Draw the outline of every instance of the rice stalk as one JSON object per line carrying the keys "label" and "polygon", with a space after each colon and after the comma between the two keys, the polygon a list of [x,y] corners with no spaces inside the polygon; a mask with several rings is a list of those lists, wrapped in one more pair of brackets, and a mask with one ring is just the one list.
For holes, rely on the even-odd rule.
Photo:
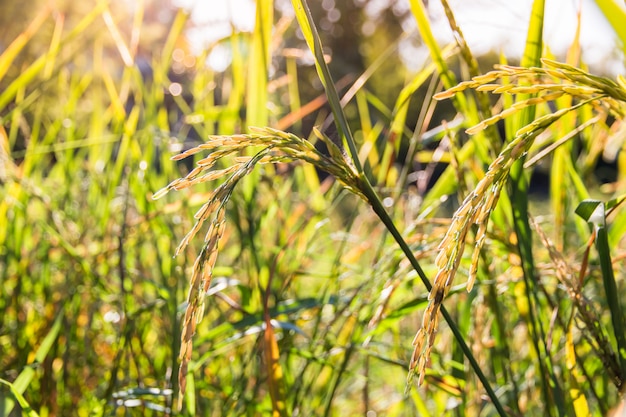
{"label": "rice stalk", "polygon": [[[429,302],[422,319],[422,324],[413,341],[414,350],[411,359],[408,378],[409,384],[418,374],[418,386],[423,383],[426,366],[430,357],[438,322],[438,317],[443,301],[449,292],[463,256],[468,234],[473,226],[477,226],[471,263],[466,284],[468,292],[472,290],[476,277],[480,252],[484,243],[490,214],[496,206],[502,189],[515,162],[525,157],[538,135],[563,116],[585,105],[600,101],[618,116],[624,113],[623,99],[626,93],[617,83],[607,79],[590,75],[574,67],[544,59],[543,63],[549,68],[527,68],[498,65],[497,70],[458,85],[434,96],[439,100],[451,97],[458,92],[481,87],[494,93],[527,92],[532,89],[538,96],[518,102],[514,106],[466,130],[468,134],[475,134],[490,125],[530,106],[549,101],[566,94],[579,99],[578,103],[540,117],[517,131],[515,136],[490,165],[485,175],[456,211],[453,216],[451,225],[438,247],[440,252],[435,261],[438,270],[429,293]],[[540,82],[546,75],[575,83],[565,85]],[[512,84],[503,88],[495,86],[492,82],[505,77],[511,77]],[[531,86],[525,85],[529,80],[533,82]]]}
{"label": "rice stalk", "polygon": [[[181,253],[202,228],[205,222],[210,222],[202,248],[194,263],[187,300],[187,306],[183,320],[181,338],[179,384],[180,389],[179,402],[180,408],[187,383],[188,366],[193,352],[193,336],[196,330],[196,326],[203,316],[203,302],[210,285],[219,250],[219,243],[226,226],[225,209],[233,191],[239,181],[251,173],[257,164],[269,164],[289,162],[298,160],[310,163],[334,176],[348,189],[365,199],[359,188],[358,176],[349,160],[330,138],[318,132],[319,137],[326,143],[331,157],[320,153],[311,143],[292,134],[269,128],[250,128],[251,134],[224,136],[211,136],[208,142],[170,158],[174,160],[180,160],[206,150],[212,151],[208,156],[196,162],[196,166],[185,177],[177,179],[152,195],[155,200],[174,190],[180,190],[208,181],[224,180],[209,196],[208,201],[195,213],[196,222],[180,243],[175,253]],[[254,156],[241,156],[235,157],[231,166],[218,170],[212,169],[220,159],[241,153],[249,147],[260,147]]]}

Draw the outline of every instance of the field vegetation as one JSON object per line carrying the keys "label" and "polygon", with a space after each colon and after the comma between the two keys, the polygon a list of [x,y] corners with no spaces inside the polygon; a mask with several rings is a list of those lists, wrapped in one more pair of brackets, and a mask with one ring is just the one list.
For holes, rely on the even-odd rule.
{"label": "field vegetation", "polygon": [[[366,2],[331,2],[257,0],[254,30],[233,32],[199,52],[189,44],[190,14],[157,1],[94,1],[61,5],[36,1],[30,9],[8,1],[0,47],[0,413],[5,416],[125,415],[426,416],[504,415],[601,416],[620,406],[626,375],[625,278],[626,236],[626,78],[596,75],[586,67],[577,32],[566,55],[557,57],[543,44],[544,1],[534,0],[523,58],[474,56],[447,0],[440,1],[455,42],[445,46],[436,41],[428,8],[421,0],[390,2],[377,19],[365,13]],[[626,45],[626,10],[615,0],[595,0],[622,45]],[[418,71],[404,67],[399,49],[408,40],[429,52]],[[228,53],[224,71],[207,65],[216,50]],[[406,18],[417,24],[414,32],[404,30]]]}

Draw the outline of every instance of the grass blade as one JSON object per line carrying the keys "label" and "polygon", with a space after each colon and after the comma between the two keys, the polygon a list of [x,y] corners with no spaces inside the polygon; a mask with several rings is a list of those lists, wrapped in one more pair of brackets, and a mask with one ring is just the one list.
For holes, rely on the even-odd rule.
{"label": "grass blade", "polygon": [[596,0],[595,2],[602,12],[614,30],[621,42],[622,50],[626,55],[626,25],[623,24],[626,20],[626,12],[623,7],[618,4],[616,0]]}
{"label": "grass blade", "polygon": [[44,7],[25,30],[4,50],[0,56],[0,81],[1,81],[10,67],[14,60],[23,49],[31,38],[33,37],[51,13],[50,7]]}
{"label": "grass blade", "polygon": [[[3,384],[9,387],[10,392],[14,396],[21,408],[20,412],[29,417],[37,417],[40,415],[34,410],[33,410],[28,402],[15,386],[15,385],[10,383],[10,382],[0,378],[0,384]],[[0,403],[0,411],[4,417],[10,414],[10,410],[5,411],[2,407],[4,405]]]}
{"label": "grass blade", "polygon": [[457,80],[453,73],[449,69],[443,55],[438,43],[435,38],[430,25],[425,6],[422,0],[410,0],[410,4],[411,10],[417,22],[419,32],[424,42],[429,50],[431,56],[440,73],[440,77],[445,88],[447,89],[451,88],[457,84]]}
{"label": "grass blade", "polygon": [[267,367],[269,388],[273,409],[273,416],[278,416],[283,417],[289,415],[287,411],[285,399],[285,392],[283,371],[279,361],[280,357],[280,351],[269,315],[267,313],[265,318],[264,339],[264,346],[265,362]]}
{"label": "grass blade", "polygon": [[252,35],[250,59],[248,65],[247,114],[247,126],[267,126],[269,117],[268,106],[268,90],[267,86],[269,77],[269,68],[271,60],[270,49],[270,44],[273,22],[273,0],[256,0],[256,13],[255,28]]}
{"label": "grass blade", "polygon": [[357,173],[362,174],[363,170],[359,159],[355,141],[351,132],[345,115],[342,108],[339,96],[334,86],[333,80],[325,60],[320,38],[310,11],[305,0],[292,0],[298,22],[308,45],[314,56],[317,71],[326,93],[337,127],[338,132],[343,139],[347,142],[352,160]]}

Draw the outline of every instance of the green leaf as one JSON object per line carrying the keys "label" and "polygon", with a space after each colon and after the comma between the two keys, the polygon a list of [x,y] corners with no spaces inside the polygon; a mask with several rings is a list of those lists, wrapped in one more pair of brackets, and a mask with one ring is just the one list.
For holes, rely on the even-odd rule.
{"label": "green leaf", "polygon": [[355,169],[359,174],[363,172],[358,155],[356,144],[348,125],[347,119],[343,111],[340,100],[328,67],[325,60],[321,41],[312,17],[311,13],[305,0],[292,0],[297,19],[305,39],[309,48],[313,54],[318,75],[322,83],[337,126],[338,133],[347,142]]}
{"label": "green leaf", "polygon": [[268,125],[269,112],[268,109],[268,91],[269,69],[271,60],[270,49],[270,44],[273,20],[273,0],[260,0],[256,2],[256,15],[255,28],[251,38],[252,46],[249,61],[247,96],[247,124],[250,126],[264,126]]}
{"label": "green leaf", "polygon": [[596,227],[605,227],[605,206],[603,202],[598,200],[588,199],[580,203],[574,212],[586,221]]}
{"label": "green leaf", "polygon": [[[8,386],[12,394],[15,398],[19,404],[21,408],[21,413],[23,413],[19,415],[24,415],[30,417],[39,417],[38,413],[33,410],[28,402],[19,390],[15,386],[15,385],[10,383],[10,382],[0,378],[0,383]],[[8,415],[11,413],[7,408],[4,415]]]}
{"label": "green leaf", "polygon": [[625,201],[626,201],[626,194],[621,195],[621,196],[614,198],[610,200],[606,203],[606,210],[609,211],[615,207],[616,207]]}

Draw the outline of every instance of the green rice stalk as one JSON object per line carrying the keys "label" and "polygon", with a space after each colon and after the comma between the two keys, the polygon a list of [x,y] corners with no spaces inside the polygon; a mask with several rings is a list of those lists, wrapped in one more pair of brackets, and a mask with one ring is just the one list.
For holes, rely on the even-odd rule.
{"label": "green rice stalk", "polygon": [[[430,284],[419,264],[384,208],[378,196],[365,176],[359,160],[356,145],[350,131],[327,66],[324,59],[320,39],[306,2],[299,0],[292,0],[296,12],[296,16],[308,45],[313,53],[320,78],[324,87],[340,133],[348,145],[352,159],[348,165],[353,164],[358,177],[358,193],[366,199],[394,237],[428,289]],[[461,347],[484,386],[498,411],[504,415],[504,411],[497,398],[470,351],[457,327],[445,309],[441,312],[451,328]],[[447,68],[441,57],[437,44],[433,41],[430,46],[437,46],[434,52],[436,62],[440,68]],[[442,71],[452,76],[451,71]],[[335,177],[345,184],[341,177]],[[420,7],[412,2],[412,6]],[[450,79],[450,85],[454,84]]]}

